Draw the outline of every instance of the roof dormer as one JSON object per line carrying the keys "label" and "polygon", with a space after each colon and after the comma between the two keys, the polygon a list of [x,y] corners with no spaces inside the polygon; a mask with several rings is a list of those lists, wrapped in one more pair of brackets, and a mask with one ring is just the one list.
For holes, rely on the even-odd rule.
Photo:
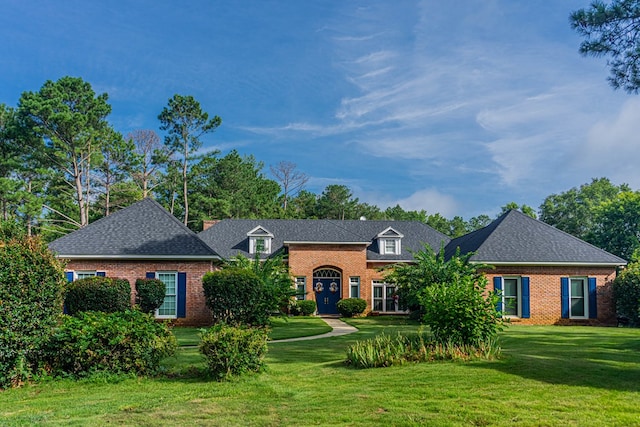
{"label": "roof dormer", "polygon": [[267,254],[271,253],[271,243],[274,235],[262,226],[258,226],[253,229],[247,233],[249,240],[249,253],[252,254],[260,253]]}
{"label": "roof dormer", "polygon": [[391,227],[389,227],[383,231],[376,236],[378,243],[380,254],[385,255],[400,255],[402,250],[401,247],[401,241],[404,235],[395,230]]}

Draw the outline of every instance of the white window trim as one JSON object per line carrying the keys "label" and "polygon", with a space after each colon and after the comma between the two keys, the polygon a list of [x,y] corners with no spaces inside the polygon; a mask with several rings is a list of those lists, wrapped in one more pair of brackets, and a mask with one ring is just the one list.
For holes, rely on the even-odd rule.
{"label": "white window trim", "polygon": [[502,288],[501,295],[502,307],[503,314],[507,306],[505,299],[505,279],[513,279],[517,280],[517,311],[515,315],[503,315],[504,318],[521,318],[522,314],[522,276],[502,276]]}
{"label": "white window trim", "polygon": [[90,277],[94,277],[98,275],[96,270],[81,270],[79,271],[75,271],[73,272],[74,276],[74,280],[78,280],[80,279],[80,275],[87,276],[82,278]]}
{"label": "white window trim", "polygon": [[[569,277],[568,285],[568,289],[569,319],[589,319],[589,296],[588,277],[577,276],[575,277]],[[572,313],[572,285],[572,280],[581,280],[583,288],[583,294],[584,316],[574,316]]]}
{"label": "white window trim", "polygon": [[[392,238],[380,238],[380,244],[381,254],[386,255],[400,255],[401,253],[401,239],[396,237]],[[386,243],[394,240],[395,244],[395,251],[388,251],[386,245]]]}
{"label": "white window trim", "polygon": [[[296,300],[305,300],[306,298],[306,276],[296,276],[295,279],[295,286],[296,294],[295,296]],[[298,293],[298,286],[300,286],[301,285],[305,286],[304,287],[304,293],[302,294],[302,298],[298,298],[301,294]]]}
{"label": "white window trim", "polygon": [[249,254],[257,254],[257,244],[258,240],[264,240],[264,250],[258,253],[269,254],[271,253],[271,237],[265,236],[250,236],[250,243]]}
{"label": "white window trim", "polygon": [[[406,310],[400,310],[399,300],[397,299],[394,300],[394,310],[387,310],[386,303],[386,294],[387,286],[392,287],[397,289],[397,285],[387,282],[383,280],[373,280],[371,287],[371,307],[372,311],[383,313],[406,313]],[[377,285],[382,287],[382,304],[383,302],[382,310],[375,310],[375,294],[374,289]]]}
{"label": "white window trim", "polygon": [[155,278],[159,280],[160,274],[173,274],[175,277],[175,315],[162,315],[158,314],[160,309],[155,309],[155,318],[160,319],[177,319],[178,299],[178,271],[155,271]]}
{"label": "white window trim", "polygon": [[[358,276],[353,276],[349,277],[349,298],[360,298],[361,292],[361,284],[360,277]],[[357,297],[350,296],[352,295],[352,288],[355,288],[353,287],[357,287]]]}

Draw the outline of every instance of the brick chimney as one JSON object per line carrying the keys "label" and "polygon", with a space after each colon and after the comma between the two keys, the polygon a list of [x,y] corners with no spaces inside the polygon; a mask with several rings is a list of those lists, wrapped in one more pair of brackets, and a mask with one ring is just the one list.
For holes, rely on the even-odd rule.
{"label": "brick chimney", "polygon": [[220,222],[220,220],[203,220],[203,231]]}

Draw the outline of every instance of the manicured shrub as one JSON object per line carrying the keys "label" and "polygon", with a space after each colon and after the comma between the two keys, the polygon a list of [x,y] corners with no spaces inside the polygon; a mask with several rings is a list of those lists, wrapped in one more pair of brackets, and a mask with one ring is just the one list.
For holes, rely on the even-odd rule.
{"label": "manicured shrub", "polygon": [[265,329],[249,328],[244,326],[236,327],[220,323],[210,328],[201,335],[200,351],[206,358],[208,374],[219,380],[228,379],[232,376],[250,372],[258,372],[263,368],[265,355],[267,351],[267,333]]}
{"label": "manicured shrub", "polygon": [[640,262],[631,262],[616,278],[613,282],[613,296],[618,317],[625,317],[629,319],[629,324],[635,326],[640,325]]}
{"label": "manicured shrub", "polygon": [[293,300],[290,306],[290,310],[291,314],[298,316],[309,316],[314,314],[316,310],[316,302],[312,300]]}
{"label": "manicured shrub", "polygon": [[166,292],[166,286],[160,279],[137,279],[135,283],[136,295],[136,304],[139,306],[140,310],[146,313],[154,313],[163,303]]}
{"label": "manicured shrub", "polygon": [[74,315],[80,312],[93,311],[98,311],[109,313],[120,311],[125,311],[131,309],[131,290],[130,283],[125,279],[121,279],[96,276],[77,280],[68,284],[65,299],[65,305],[68,314]]}
{"label": "manicured shrub", "polygon": [[16,233],[1,232],[6,238],[0,241],[0,389],[20,385],[31,378],[38,370],[42,355],[42,348],[62,312],[62,297],[65,281],[63,268],[43,243],[38,240],[21,237]]}
{"label": "manicured shrub", "polygon": [[360,298],[349,298],[338,301],[337,305],[337,309],[340,314],[345,317],[352,317],[363,313],[367,305],[365,300]]}
{"label": "manicured shrub", "polygon": [[74,377],[85,377],[99,372],[118,374],[125,373],[141,375],[153,374],[157,371],[162,358],[173,354],[177,346],[175,338],[165,323],[156,322],[153,317],[138,310],[129,310],[121,312],[107,313],[94,311],[80,312],[75,316],[65,316],[61,325],[55,329],[46,347],[47,360],[54,375],[70,375]]}
{"label": "manicured shrub", "polygon": [[211,310],[215,324],[220,322],[232,325],[246,325],[258,327],[266,326],[271,313],[263,283],[253,271],[236,268],[226,268],[222,270],[208,273],[203,278],[203,287],[207,305]]}

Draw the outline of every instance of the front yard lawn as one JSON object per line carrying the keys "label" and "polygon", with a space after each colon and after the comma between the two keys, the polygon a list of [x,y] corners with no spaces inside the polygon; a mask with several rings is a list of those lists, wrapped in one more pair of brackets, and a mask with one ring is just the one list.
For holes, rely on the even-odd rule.
{"label": "front yard lawn", "polygon": [[0,393],[0,425],[102,425],[157,425],[169,422],[176,425],[486,425],[550,426],[581,425],[640,425],[640,330],[623,328],[510,326],[502,335],[503,356],[500,360],[457,363],[412,364],[379,369],[357,370],[344,367],[345,348],[356,340],[369,338],[383,331],[393,334],[396,330],[415,331],[419,326],[405,319],[379,317],[348,320],[361,331],[346,336],[269,345],[266,373],[246,376],[226,383],[208,381],[196,375],[200,364],[196,348],[180,348],[178,357],[166,360],[167,375],[157,378],[92,379],[83,381],[55,380]]}

